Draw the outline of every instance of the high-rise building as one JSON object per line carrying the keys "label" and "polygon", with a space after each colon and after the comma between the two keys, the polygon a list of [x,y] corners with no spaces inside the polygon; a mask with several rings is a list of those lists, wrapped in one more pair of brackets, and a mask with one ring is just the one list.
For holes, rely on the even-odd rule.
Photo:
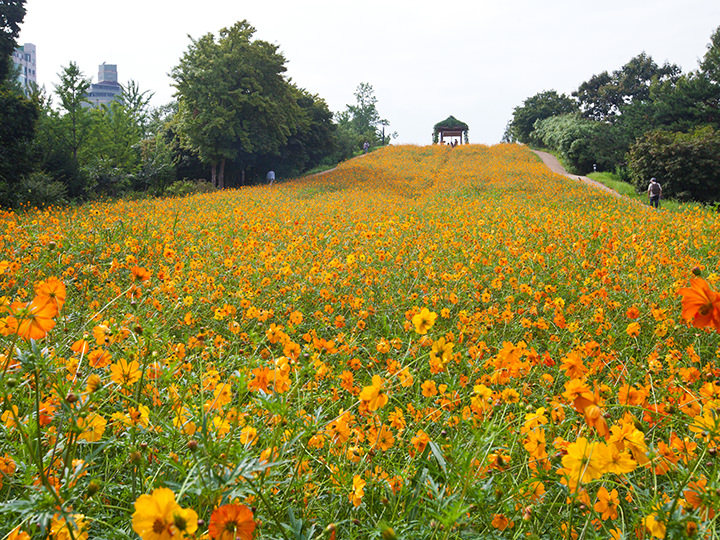
{"label": "high-rise building", "polygon": [[12,58],[14,64],[18,70],[18,80],[27,95],[32,90],[32,86],[37,85],[36,64],[36,45],[26,42],[23,46],[19,46],[13,53]]}
{"label": "high-rise building", "polygon": [[98,82],[91,85],[87,97],[92,107],[97,107],[103,104],[107,105],[122,93],[122,87],[118,82],[117,65],[104,63],[99,66],[98,75]]}

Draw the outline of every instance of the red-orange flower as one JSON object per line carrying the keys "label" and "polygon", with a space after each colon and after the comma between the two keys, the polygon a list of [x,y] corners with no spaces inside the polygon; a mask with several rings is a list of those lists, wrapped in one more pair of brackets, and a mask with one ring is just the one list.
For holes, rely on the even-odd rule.
{"label": "red-orange flower", "polygon": [[9,307],[14,315],[13,319],[17,322],[17,332],[19,336],[25,339],[42,339],[56,324],[54,318],[57,314],[57,308],[55,304],[37,296],[34,300],[26,304],[19,302],[14,303]]}
{"label": "red-orange flower", "polygon": [[707,282],[701,278],[692,279],[690,288],[683,288],[678,291],[682,298],[682,316],[687,322],[692,322],[693,326],[700,328],[701,327],[713,326],[720,333],[720,294],[712,290]]}
{"label": "red-orange flower", "polygon": [[133,266],[135,267],[131,268],[132,278],[134,281],[143,282],[149,280],[151,276],[150,272],[146,269],[138,266]]}
{"label": "red-orange flower", "polygon": [[51,277],[46,280],[37,283],[35,287],[36,299],[42,302],[44,301],[52,303],[56,307],[58,312],[61,310],[65,302],[66,296],[66,288],[64,283],[55,277]]}
{"label": "red-orange flower", "polygon": [[252,540],[255,527],[256,526],[251,509],[244,505],[240,504],[226,504],[214,510],[211,516],[208,529],[209,536],[216,540]]}

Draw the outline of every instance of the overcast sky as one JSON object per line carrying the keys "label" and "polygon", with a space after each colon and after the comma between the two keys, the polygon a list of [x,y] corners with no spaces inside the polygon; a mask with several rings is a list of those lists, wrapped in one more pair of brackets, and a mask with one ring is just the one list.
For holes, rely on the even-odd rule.
{"label": "overcast sky", "polygon": [[153,91],[155,106],[171,101],[174,89],[168,74],[191,44],[188,35],[197,38],[245,19],[257,29],[255,37],[278,45],[287,60],[288,74],[296,84],[325,99],[333,113],[355,102],[353,93],[362,81],[374,87],[379,113],[398,134],[397,143],[430,144],[433,125],[451,114],[469,125],[471,143],[499,143],[514,108],[536,93],[552,89],[568,94],[597,72],[616,70],[644,50],[660,65],[666,61],[679,65],[684,72],[695,70],[720,22],[720,0],[606,0],[600,3],[581,0],[367,0],[352,2],[342,0],[104,0],[26,0],[27,13],[17,42],[37,45],[39,84],[52,91],[62,68],[73,61],[96,83],[99,63],[117,64],[120,83],[136,80],[141,90]]}

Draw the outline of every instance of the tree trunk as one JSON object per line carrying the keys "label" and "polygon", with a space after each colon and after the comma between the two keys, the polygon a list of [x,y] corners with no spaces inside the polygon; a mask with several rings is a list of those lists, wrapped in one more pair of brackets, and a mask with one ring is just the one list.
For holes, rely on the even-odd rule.
{"label": "tree trunk", "polygon": [[211,180],[213,187],[217,187],[217,165],[215,161],[211,161]]}
{"label": "tree trunk", "polygon": [[226,162],[225,158],[222,158],[220,162],[220,168],[218,176],[218,188],[220,189],[224,189],[225,185],[224,184],[224,174],[225,162]]}

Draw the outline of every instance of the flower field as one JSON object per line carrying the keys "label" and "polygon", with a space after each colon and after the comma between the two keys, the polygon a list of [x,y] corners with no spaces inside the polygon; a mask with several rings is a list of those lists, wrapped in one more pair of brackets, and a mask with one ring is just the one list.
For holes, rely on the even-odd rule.
{"label": "flower field", "polygon": [[674,214],[615,198],[550,172],[523,146],[392,147],[346,162],[331,172],[283,184],[172,199],[90,204],[0,216],[0,346],[0,538],[279,539],[714,538],[720,501],[720,367],[720,216],[701,207]]}

